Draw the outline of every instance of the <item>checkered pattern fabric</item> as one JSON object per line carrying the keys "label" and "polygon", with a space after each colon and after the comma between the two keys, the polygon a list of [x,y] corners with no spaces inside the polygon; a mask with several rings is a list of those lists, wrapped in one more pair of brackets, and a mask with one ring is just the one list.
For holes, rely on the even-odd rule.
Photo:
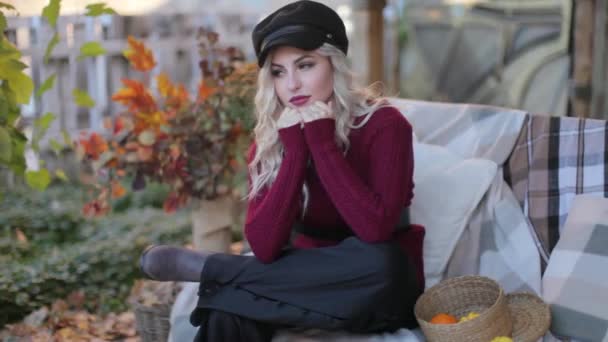
{"label": "checkered pattern fabric", "polygon": [[591,194],[601,196],[608,196],[608,170],[606,166],[608,159],[608,123],[603,120],[582,119],[567,117],[552,117],[532,115],[528,117],[511,155],[504,168],[505,178],[511,187],[523,210],[534,228],[538,246],[545,265],[561,234],[574,197],[578,194]]}
{"label": "checkered pattern fabric", "polygon": [[562,231],[559,241],[554,248],[543,279],[543,299],[551,305],[552,315],[552,323],[551,330],[555,335],[575,338],[587,341],[608,341],[608,282],[608,213],[608,199],[590,195],[580,195],[575,197]]}

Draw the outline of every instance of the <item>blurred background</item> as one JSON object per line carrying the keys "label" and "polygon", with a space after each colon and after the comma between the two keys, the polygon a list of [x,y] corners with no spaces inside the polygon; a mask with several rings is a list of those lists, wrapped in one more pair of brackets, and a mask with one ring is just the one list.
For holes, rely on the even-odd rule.
{"label": "blurred background", "polygon": [[[100,3],[96,0],[62,0],[54,26],[40,13],[57,0],[2,0],[15,8],[6,10],[5,36],[22,54],[20,59],[37,90],[52,76],[55,84],[20,106],[19,128],[31,142],[37,126],[45,125],[45,134],[38,139],[39,146],[24,149],[27,170],[56,170],[46,191],[37,193],[6,168],[0,165],[0,250],[0,337],[58,334],[57,325],[51,326],[49,313],[80,307],[90,314],[124,313],[105,322],[107,338],[136,338],[131,308],[125,299],[133,293],[133,284],[139,277],[135,260],[144,247],[152,243],[194,244],[192,222],[196,220],[187,209],[168,216],[163,211],[169,191],[168,184],[151,185],[138,192],[130,192],[111,203],[111,212],[105,217],[92,220],[82,217],[82,204],[91,199],[90,176],[83,172],[82,161],[74,158],[73,144],[78,137],[96,132],[105,137],[110,133],[104,122],[117,117],[126,108],[110,98],[123,87],[122,78],[136,79],[157,92],[154,78],[163,73],[195,94],[202,79],[198,31],[202,28],[219,33],[219,45],[237,48],[246,63],[255,61],[250,31],[264,16],[291,1],[283,0],[105,0],[106,7],[114,10],[87,16],[86,7]],[[349,58],[363,85],[382,81],[387,96],[434,101],[486,104],[521,109],[534,114],[608,119],[606,34],[608,7],[605,0],[327,0],[322,2],[335,9],[345,22],[350,41]],[[153,53],[157,63],[147,76],[132,69],[122,52],[128,47],[128,35],[142,41]],[[242,204],[230,208],[237,219],[231,228],[231,242],[241,241]],[[105,52],[81,59],[82,45],[97,41]],[[86,92],[90,105],[74,102],[74,88]],[[72,334],[82,327],[83,321],[70,315]],[[25,319],[30,330],[23,326],[3,330],[4,325]],[[148,304],[159,300],[160,294],[144,296]],[[49,49],[55,33],[60,40]],[[51,112],[55,120],[43,119]]]}
{"label": "blurred background", "polygon": [[[603,117],[603,104],[597,95],[592,109],[571,108],[574,95],[587,97],[591,106],[591,84],[575,81],[573,32],[575,27],[575,6],[572,0],[335,0],[323,2],[337,10],[346,23],[351,45],[349,52],[353,67],[361,76],[361,83],[384,82],[387,95],[437,101],[482,103],[523,109],[535,113],[559,116],[565,115]],[[49,64],[42,63],[46,42],[54,35],[51,29],[38,15],[46,0],[12,1],[21,16],[8,18],[7,36],[24,52],[24,59],[35,82],[42,82],[49,74],[56,73],[59,86],[34,101],[23,110],[25,118],[40,116],[43,108],[61,114],[61,118],[54,123],[47,136],[51,137],[62,129],[74,132],[83,129],[101,130],[103,117],[115,114],[118,109],[107,98],[120,87],[120,78],[130,76],[122,54],[128,34],[144,39],[157,57],[159,63],[152,74],[164,71],[194,89],[200,77],[196,71],[198,63],[195,34],[197,28],[206,27],[219,33],[222,43],[240,48],[249,60],[255,60],[250,37],[251,29],[264,15],[289,2],[282,0],[229,0],[213,2],[182,0],[112,0],[105,2],[120,15],[105,15],[93,18],[83,16],[85,5],[95,1],[62,1],[61,16],[57,24],[61,42],[55,49]],[[102,42],[108,54],[89,60],[77,61],[79,44],[93,40]],[[96,104],[92,109],[77,108],[70,100],[70,92],[61,91],[75,86],[87,89]],[[604,37],[602,27],[605,11],[594,11],[584,20],[595,34]],[[602,81],[604,72],[594,72],[594,91],[603,93]],[[596,44],[595,54],[600,56],[604,44]],[[595,60],[596,68],[603,70],[603,61]],[[578,1],[579,12],[585,10],[581,4],[594,1]],[[606,6],[599,0],[597,6]],[[599,39],[589,36],[587,40]]]}

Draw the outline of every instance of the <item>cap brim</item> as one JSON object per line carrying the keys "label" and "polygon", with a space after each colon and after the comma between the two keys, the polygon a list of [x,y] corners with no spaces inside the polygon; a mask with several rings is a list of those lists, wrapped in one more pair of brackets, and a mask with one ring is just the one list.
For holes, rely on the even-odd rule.
{"label": "cap brim", "polygon": [[258,62],[259,66],[262,67],[271,50],[279,46],[290,46],[309,51],[314,50],[322,46],[325,40],[324,33],[312,31],[306,32],[293,32],[282,35],[266,43],[259,55]]}
{"label": "cap brim", "polygon": [[513,329],[512,336],[514,341],[528,341],[532,342],[537,340],[546,334],[550,326],[551,320],[551,315],[549,306],[541,299],[537,296],[531,293],[519,292],[521,293],[512,293],[506,295],[509,308],[513,324]]}

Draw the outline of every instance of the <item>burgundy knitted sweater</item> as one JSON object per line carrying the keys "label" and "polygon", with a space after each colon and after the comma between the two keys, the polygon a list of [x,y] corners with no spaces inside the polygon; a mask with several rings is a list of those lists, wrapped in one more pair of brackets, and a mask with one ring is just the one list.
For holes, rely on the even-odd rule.
{"label": "burgundy knitted sweater", "polygon": [[[384,107],[377,110],[363,127],[351,130],[349,134],[350,145],[345,156],[335,141],[335,121],[331,119],[321,119],[306,124],[302,129],[298,124],[278,131],[285,150],[284,157],[275,180],[270,187],[262,190],[248,205],[245,234],[254,254],[261,262],[269,263],[275,260],[289,241],[293,225],[296,220],[307,226],[331,229],[350,229],[362,241],[371,243],[385,241],[394,237],[393,233],[403,208],[410,205],[413,195],[413,166],[412,126],[395,107]],[[310,248],[333,245],[339,242],[315,239],[300,234],[292,241],[295,248]],[[308,205],[302,218],[302,188],[305,181],[309,189]],[[421,259],[422,239],[414,255]],[[255,154],[255,146],[251,147],[249,157],[250,162]],[[354,124],[361,121],[359,116]]]}

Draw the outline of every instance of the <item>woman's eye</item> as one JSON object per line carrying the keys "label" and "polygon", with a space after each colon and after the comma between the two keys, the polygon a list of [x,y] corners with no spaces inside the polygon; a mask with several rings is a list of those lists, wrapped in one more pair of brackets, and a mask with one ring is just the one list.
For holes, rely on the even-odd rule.
{"label": "woman's eye", "polygon": [[281,75],[282,74],[282,70],[274,69],[276,70],[272,70],[271,73],[271,74],[273,77],[277,77]]}
{"label": "woman's eye", "polygon": [[316,64],[312,63],[302,63],[304,64],[300,64],[300,68],[303,69],[307,69],[311,68]]}

